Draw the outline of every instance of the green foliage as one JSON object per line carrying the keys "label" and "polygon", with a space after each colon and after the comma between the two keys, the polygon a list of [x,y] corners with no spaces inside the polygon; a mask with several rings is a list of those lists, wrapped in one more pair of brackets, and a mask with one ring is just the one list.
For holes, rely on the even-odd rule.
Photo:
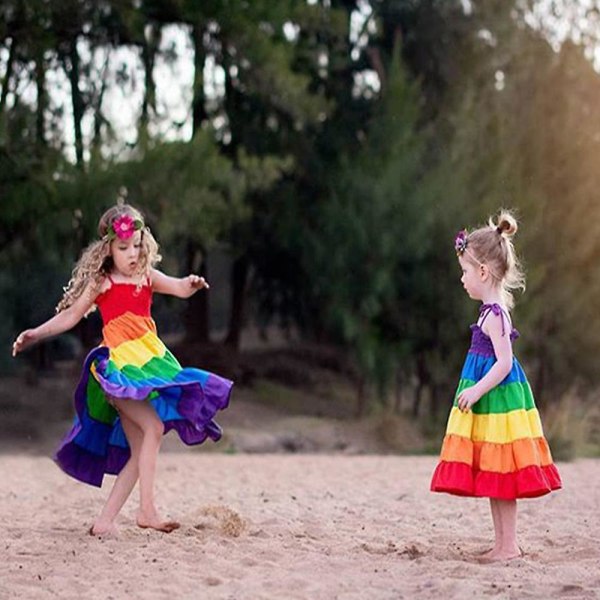
{"label": "green foliage", "polygon": [[427,135],[418,126],[419,91],[415,83],[409,80],[397,55],[391,66],[380,113],[371,126],[367,143],[360,155],[346,158],[332,184],[331,196],[322,203],[317,222],[307,248],[305,270],[311,274],[312,288],[328,322],[344,344],[351,348],[364,377],[377,388],[380,399],[386,393],[401,360],[408,360],[415,348],[416,338],[408,337],[403,325],[415,318],[413,313],[404,314],[404,309],[415,310],[414,283],[430,257],[432,220],[430,216],[435,198],[431,175],[423,171],[422,165],[426,149]]}
{"label": "green foliage", "polygon": [[220,154],[214,141],[207,132],[199,132],[190,143],[177,142],[159,145],[149,151],[138,161],[132,161],[121,167],[122,180],[127,190],[128,199],[143,206],[154,219],[162,243],[166,245],[176,243],[178,237],[209,247],[236,221],[244,216],[247,209],[244,205],[244,195],[246,191],[242,175],[235,169],[230,160]]}
{"label": "green foliage", "polygon": [[[451,244],[455,230],[481,223],[501,206],[516,207],[523,223],[515,242],[526,263],[529,286],[514,315],[524,339],[520,343],[540,403],[557,396],[573,383],[598,384],[597,356],[600,326],[596,305],[600,284],[597,146],[600,133],[599,78],[580,48],[567,44],[555,53],[540,32],[524,26],[523,3],[496,1],[473,3],[468,15],[459,1],[375,1],[360,44],[348,36],[354,2],[256,1],[146,1],[138,3],[13,1],[0,8],[0,40],[12,63],[1,81],[0,148],[0,341],[6,348],[16,330],[49,315],[79,251],[94,237],[98,216],[120,196],[142,208],[170,260],[168,271],[189,269],[189,258],[218,245],[227,249],[237,268],[236,294],[250,293],[257,320],[298,326],[304,335],[344,345],[354,358],[362,386],[381,402],[394,384],[425,386],[431,398],[448,397],[467,344],[468,328],[477,308],[462,294]],[[184,23],[194,46],[193,135],[189,142],[169,142],[150,136],[154,102],[154,63],[163,26]],[[139,47],[145,74],[138,140],[124,161],[105,157],[113,135],[102,113],[102,85],[118,85],[123,73],[93,79],[94,67],[73,42],[85,40],[91,48]],[[47,100],[48,72],[61,68],[68,79],[77,64],[79,83],[69,98],[93,124],[93,141],[79,139],[77,167],[64,158],[63,108],[50,106]],[[207,57],[225,71],[224,95],[204,97],[203,69]],[[357,84],[366,72],[380,76],[381,93]],[[42,96],[32,104],[23,90],[36,88]],[[178,58],[171,48],[163,58]]]}
{"label": "green foliage", "polygon": [[594,199],[599,183],[595,159],[600,128],[600,113],[595,99],[600,90],[600,80],[580,49],[568,43],[556,54],[536,31],[516,25],[508,14],[510,6],[502,6],[480,17],[496,41],[464,73],[447,114],[453,131],[451,151],[461,165],[470,207],[465,203],[466,223],[481,222],[501,206],[517,208],[522,227],[516,238],[517,248],[524,258],[528,281],[527,293],[517,302],[516,319],[523,336],[523,347],[539,402],[558,397],[572,384],[575,373],[589,384],[599,382],[595,361],[600,335],[600,318],[594,308],[600,282],[599,262],[598,206]]}

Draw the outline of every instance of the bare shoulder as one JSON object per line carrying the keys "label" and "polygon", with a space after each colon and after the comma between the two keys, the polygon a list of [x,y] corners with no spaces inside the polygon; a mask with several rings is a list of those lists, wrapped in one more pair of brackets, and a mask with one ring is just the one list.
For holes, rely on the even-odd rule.
{"label": "bare shoulder", "polygon": [[110,280],[107,276],[103,276],[102,281],[98,284],[94,283],[96,282],[91,282],[90,294],[94,295],[94,298],[99,295],[105,292],[113,286]]}
{"label": "bare shoulder", "polygon": [[102,285],[100,285],[96,281],[89,280],[82,291],[70,306],[64,311],[70,313],[80,319],[89,312],[95,303],[97,298],[101,292]]}
{"label": "bare shoulder", "polygon": [[97,282],[91,279],[87,284],[83,292],[81,297],[83,299],[91,304],[93,304],[98,296],[106,291],[111,287],[111,283],[107,277],[103,277],[101,281]]}
{"label": "bare shoulder", "polygon": [[507,310],[499,305],[494,305],[498,309],[490,310],[489,314],[486,318],[482,329],[489,337],[501,336],[509,334],[512,328],[512,324],[510,316]]}

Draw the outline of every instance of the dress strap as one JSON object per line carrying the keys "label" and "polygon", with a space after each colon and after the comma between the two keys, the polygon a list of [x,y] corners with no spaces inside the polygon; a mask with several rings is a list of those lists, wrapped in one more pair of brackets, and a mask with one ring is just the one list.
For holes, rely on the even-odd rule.
{"label": "dress strap", "polygon": [[111,273],[106,273],[106,275],[108,279],[111,283],[112,284],[114,284],[114,282],[110,274]]}
{"label": "dress strap", "polygon": [[505,318],[510,325],[512,331],[512,323],[508,314],[499,304],[495,303],[491,304],[483,304],[480,309],[481,319],[479,323],[479,327],[483,326],[483,324],[491,312],[497,316],[501,316],[502,326],[502,336],[504,336],[506,332],[505,327]]}

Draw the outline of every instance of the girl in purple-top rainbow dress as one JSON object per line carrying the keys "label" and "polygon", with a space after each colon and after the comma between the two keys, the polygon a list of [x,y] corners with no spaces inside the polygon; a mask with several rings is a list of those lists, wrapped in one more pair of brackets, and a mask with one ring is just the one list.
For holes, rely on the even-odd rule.
{"label": "girl in purple-top rainbow dress", "polygon": [[541,496],[561,487],[561,480],[543,433],[541,422],[527,378],[517,358],[513,356],[512,343],[518,336],[508,312],[513,305],[512,290],[524,287],[524,279],[512,243],[512,236],[517,232],[517,222],[509,211],[502,211],[496,223],[490,219],[488,226],[469,232],[462,230],[455,239],[455,248],[462,271],[461,281],[469,297],[481,302],[478,321],[472,327],[472,341],[461,375],[443,442],[440,460],[431,480],[431,490],[464,496],[489,497],[495,533],[495,544],[490,550],[479,555],[478,560],[486,562],[514,559],[522,554],[517,541],[517,499]]}
{"label": "girl in purple-top rainbow dress", "polygon": [[13,356],[35,343],[70,329],[97,306],[103,319],[102,344],[91,351],[85,360],[81,378],[75,393],[76,414],[72,429],[63,440],[55,456],[56,463],[73,478],[100,487],[105,474],[117,475],[108,499],[89,531],[93,536],[116,532],[115,520],[139,478],[140,503],[136,519],[138,526],[168,533],[178,528],[179,522],[162,519],[154,503],[154,483],[157,458],[163,434],[173,429],[186,444],[200,444],[208,438],[217,441],[221,436],[221,429],[213,419],[216,413],[228,406],[233,382],[214,374],[194,368],[183,368],[159,338],[150,311],[153,292],[187,298],[208,285],[204,278],[193,275],[181,278],[169,277],[153,267],[161,260],[156,242],[139,211],[129,205],[120,203],[105,212],[98,225],[99,238],[84,250],[54,317],[37,327],[23,331],[13,343]]}

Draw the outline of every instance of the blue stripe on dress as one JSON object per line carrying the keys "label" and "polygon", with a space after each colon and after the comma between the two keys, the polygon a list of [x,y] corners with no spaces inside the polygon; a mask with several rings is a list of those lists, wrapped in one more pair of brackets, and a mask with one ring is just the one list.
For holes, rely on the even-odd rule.
{"label": "blue stripe on dress", "polygon": [[[461,373],[461,379],[474,381],[478,381],[487,374],[496,362],[496,357],[484,357],[480,355],[469,353],[467,357]],[[504,385],[516,382],[524,383],[527,381],[526,376],[517,358],[513,358],[513,365],[511,371],[503,381],[498,385]]]}

